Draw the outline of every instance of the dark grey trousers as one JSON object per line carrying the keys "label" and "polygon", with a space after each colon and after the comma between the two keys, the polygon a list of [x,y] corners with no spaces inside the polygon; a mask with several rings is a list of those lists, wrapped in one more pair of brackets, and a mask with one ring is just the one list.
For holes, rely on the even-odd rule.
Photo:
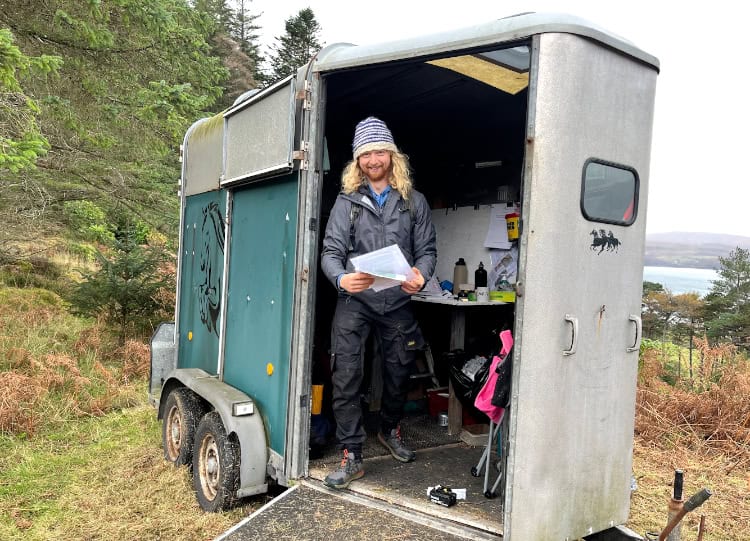
{"label": "dark grey trousers", "polygon": [[385,432],[397,427],[402,415],[416,351],[424,347],[424,341],[409,304],[383,315],[377,314],[353,297],[338,298],[332,329],[332,351],[331,360],[333,391],[333,409],[337,427],[336,434],[339,447],[360,454],[366,435],[363,425],[363,415],[360,400],[360,389],[363,379],[363,360],[362,349],[371,329],[379,342],[383,360],[383,392],[381,402],[381,429]]}

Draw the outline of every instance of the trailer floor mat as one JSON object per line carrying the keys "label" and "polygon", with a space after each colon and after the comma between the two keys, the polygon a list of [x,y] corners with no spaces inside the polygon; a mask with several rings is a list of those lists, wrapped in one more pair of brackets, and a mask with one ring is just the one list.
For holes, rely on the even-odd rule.
{"label": "trailer floor mat", "polygon": [[[497,535],[502,533],[502,502],[500,497],[489,499],[483,495],[483,476],[473,477],[470,470],[478,463],[484,447],[471,447],[461,442],[430,449],[417,450],[417,461],[404,464],[395,460],[390,456],[364,457],[365,477],[350,483],[348,490],[357,494],[361,494],[410,511],[447,520]],[[427,487],[439,485],[466,489],[466,500],[459,500],[456,505],[446,508],[430,502],[427,496]],[[310,478],[321,482],[338,464],[341,456],[337,455],[329,460],[310,463]],[[498,473],[493,467],[490,471],[491,485]]]}
{"label": "trailer floor mat", "polygon": [[[461,442],[459,435],[449,435],[446,427],[441,427],[427,414],[405,416],[401,422],[401,433],[405,443],[412,449],[417,450],[436,447],[447,444]],[[379,419],[376,414],[369,414],[365,420],[365,428],[367,432],[367,438],[363,446],[363,456],[368,457],[389,455],[389,451],[384,448],[377,440],[377,434]],[[341,458],[341,451],[336,448],[336,443],[332,441],[322,449],[318,449],[319,455],[314,457],[311,455],[310,460],[311,468],[328,463],[332,460],[338,462]]]}
{"label": "trailer floor mat", "polygon": [[421,519],[413,514],[406,515],[379,502],[345,491],[339,492],[323,488],[318,488],[304,482],[289,489],[219,537],[214,541],[266,541],[270,539],[291,539],[303,541],[350,539],[379,541],[384,539],[426,541],[473,539],[489,539],[483,535],[462,534],[460,530],[425,517]]}

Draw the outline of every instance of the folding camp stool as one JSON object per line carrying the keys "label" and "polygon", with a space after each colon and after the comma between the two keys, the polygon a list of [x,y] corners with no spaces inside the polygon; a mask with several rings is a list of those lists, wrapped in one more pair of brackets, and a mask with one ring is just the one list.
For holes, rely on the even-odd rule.
{"label": "folding camp stool", "polygon": [[492,462],[492,450],[493,444],[503,424],[505,416],[504,412],[498,424],[490,420],[487,443],[479,460],[476,466],[471,468],[471,474],[475,477],[479,477],[484,469],[484,474],[483,493],[486,498],[491,499],[497,496],[497,488],[502,478],[502,471],[500,467],[500,460],[494,462],[498,470],[498,475],[493,484],[491,490],[488,490],[490,472],[489,472]]}
{"label": "folding camp stool", "polygon": [[[492,402],[498,383],[506,384],[498,373],[503,372],[503,378],[508,378],[508,359],[513,346],[513,338],[510,330],[504,330],[499,335],[502,345],[500,353],[493,357],[487,380],[478,394],[474,403],[475,407],[486,414],[489,419],[488,441],[477,465],[471,469],[472,476],[478,477],[484,467],[485,471],[483,491],[485,497],[490,499],[496,497],[496,490],[502,478],[502,470],[498,467],[498,476],[493,485],[491,490],[488,489],[489,481],[489,470],[492,463],[491,457],[493,444],[505,417],[506,408],[495,406]],[[499,460],[495,464],[499,464]]]}

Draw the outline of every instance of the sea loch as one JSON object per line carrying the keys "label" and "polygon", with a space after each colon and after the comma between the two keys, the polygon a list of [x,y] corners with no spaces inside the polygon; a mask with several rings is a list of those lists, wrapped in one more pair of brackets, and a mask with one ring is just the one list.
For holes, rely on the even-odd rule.
{"label": "sea loch", "polygon": [[718,274],[716,270],[710,269],[644,266],[643,273],[643,280],[662,284],[665,288],[670,290],[674,294],[680,294],[690,292],[697,292],[700,296],[704,296],[711,291],[712,281],[718,279]]}

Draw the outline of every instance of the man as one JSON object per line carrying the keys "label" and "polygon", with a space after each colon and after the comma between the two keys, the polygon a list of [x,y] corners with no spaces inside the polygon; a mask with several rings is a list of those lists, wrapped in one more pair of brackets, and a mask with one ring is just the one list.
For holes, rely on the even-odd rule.
{"label": "man", "polygon": [[[345,454],[340,466],[326,477],[325,484],[334,488],[346,488],[350,482],[363,476],[362,449],[365,438],[359,392],[363,377],[362,348],[371,328],[380,342],[383,359],[383,391],[378,440],[400,462],[412,462],[417,455],[402,442],[399,426],[416,351],[425,345],[409,304],[410,295],[419,291],[433,274],[436,263],[436,240],[428,203],[422,194],[413,189],[407,157],[398,150],[386,123],[370,116],[356,126],[353,144],[353,159],[342,173],[342,189],[332,209],[323,242],[322,270],[339,292],[332,330],[332,357],[333,409],[336,421],[338,444]],[[375,278],[371,275],[355,271],[349,259],[396,243],[414,271],[414,277],[395,287],[376,292],[369,288]]]}

